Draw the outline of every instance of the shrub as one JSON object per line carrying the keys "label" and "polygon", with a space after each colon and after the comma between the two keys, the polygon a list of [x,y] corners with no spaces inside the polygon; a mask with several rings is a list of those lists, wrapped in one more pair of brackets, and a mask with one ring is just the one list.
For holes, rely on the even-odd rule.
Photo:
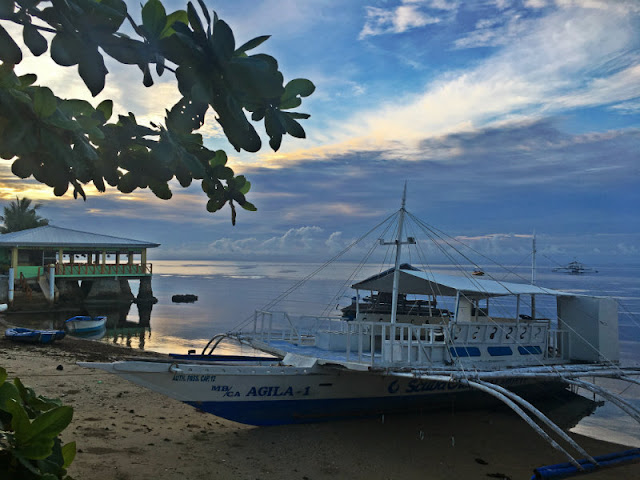
{"label": "shrub", "polygon": [[8,472],[8,479],[23,480],[39,479],[46,480],[62,479],[71,480],[66,474],[66,470],[73,460],[76,453],[75,441],[62,445],[59,435],[71,422],[73,411],[71,406],[63,406],[59,400],[36,395],[33,389],[24,386],[18,377],[8,383],[6,370],[0,366],[0,472]]}

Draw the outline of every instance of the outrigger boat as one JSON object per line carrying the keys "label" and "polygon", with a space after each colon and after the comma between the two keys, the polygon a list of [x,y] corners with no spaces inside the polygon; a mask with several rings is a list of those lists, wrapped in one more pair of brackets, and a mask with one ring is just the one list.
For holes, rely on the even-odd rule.
{"label": "outrigger boat", "polygon": [[574,275],[579,275],[587,273],[598,273],[598,271],[592,268],[588,267],[581,263],[575,260],[566,265],[554,268],[553,268],[552,272],[559,272],[566,273]]}
{"label": "outrigger boat", "polygon": [[[615,299],[588,296],[548,289],[533,284],[504,282],[488,274],[483,277],[444,274],[401,263],[402,246],[419,246],[414,237],[404,237],[404,224],[407,217],[443,244],[441,233],[418,221],[405,208],[406,189],[399,212],[381,224],[395,227],[395,240],[375,242],[395,249],[394,267],[352,284],[356,293],[352,305],[343,309],[342,316],[294,316],[266,309],[255,313],[245,329],[215,336],[199,355],[176,356],[173,360],[126,361],[111,363],[80,363],[84,366],[104,370],[218,416],[246,424],[267,425],[308,422],[390,412],[424,410],[457,403],[481,404],[484,398],[498,399],[508,405],[556,448],[564,452],[576,469],[584,469],[577,460],[546,433],[551,430],[596,466],[597,462],[527,400],[576,386],[601,395],[640,421],[640,410],[584,377],[613,377],[638,384],[639,369],[621,367],[619,360],[617,305]],[[231,338],[258,351],[263,356],[217,357],[216,346]],[[536,305],[553,304],[553,316],[542,316]],[[360,292],[371,294],[361,301]]]}

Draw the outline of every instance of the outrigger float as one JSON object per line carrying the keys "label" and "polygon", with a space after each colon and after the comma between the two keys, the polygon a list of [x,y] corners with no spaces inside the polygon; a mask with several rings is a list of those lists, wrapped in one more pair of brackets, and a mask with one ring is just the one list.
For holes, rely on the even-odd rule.
{"label": "outrigger float", "polygon": [[[407,217],[440,247],[448,242],[440,232],[423,223],[405,210],[405,192],[400,210],[377,226],[396,230],[395,240],[375,242],[395,249],[395,266],[351,285],[356,292],[352,305],[343,309],[342,316],[294,316],[267,308],[254,314],[242,330],[215,336],[199,355],[177,356],[172,360],[125,361],[112,363],[80,363],[85,367],[101,369],[215,415],[245,424],[264,425],[313,422],[347,417],[438,408],[452,403],[480,404],[488,397],[501,401],[523,418],[540,435],[565,455],[576,472],[594,471],[601,464],[529,401],[534,398],[571,388],[585,389],[606,399],[640,422],[640,410],[625,399],[584,378],[614,378],[639,385],[640,369],[620,366],[619,358],[617,301],[610,298],[588,296],[548,289],[529,283],[507,283],[487,274],[481,278],[470,273],[457,276],[421,269],[400,262],[403,245],[421,247],[414,237],[403,237]],[[231,339],[259,351],[261,356],[228,357],[216,356],[216,346]],[[552,315],[540,316],[540,305],[552,306]],[[576,459],[568,449],[578,452],[588,464]],[[566,446],[562,446],[548,434],[552,431]],[[361,300],[360,292],[368,292],[370,296]]]}

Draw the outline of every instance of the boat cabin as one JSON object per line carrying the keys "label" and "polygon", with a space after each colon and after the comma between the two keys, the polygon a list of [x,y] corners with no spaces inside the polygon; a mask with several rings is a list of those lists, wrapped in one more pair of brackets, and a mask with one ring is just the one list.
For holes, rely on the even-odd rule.
{"label": "boat cabin", "polygon": [[[619,353],[617,333],[617,304],[614,299],[583,296],[544,288],[535,285],[504,282],[485,277],[452,275],[428,272],[403,264],[398,271],[396,306],[393,312],[394,268],[351,285],[356,293],[351,305],[342,310],[343,317],[306,317],[296,320],[286,315],[277,321],[278,314],[271,312],[257,312],[255,319],[254,331],[263,333],[260,341],[270,345],[274,353],[287,350],[295,343],[307,355],[347,362],[360,362],[372,365],[444,366],[453,364],[470,365],[480,362],[498,366],[543,365],[554,363],[589,362],[618,362]],[[288,324],[288,330],[278,331],[277,325]],[[535,306],[544,306],[545,316]]]}

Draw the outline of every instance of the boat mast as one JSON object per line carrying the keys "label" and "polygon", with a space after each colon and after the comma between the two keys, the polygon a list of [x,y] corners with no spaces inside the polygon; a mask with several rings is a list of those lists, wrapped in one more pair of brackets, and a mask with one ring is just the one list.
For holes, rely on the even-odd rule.
{"label": "boat mast", "polygon": [[380,245],[396,245],[396,250],[395,263],[393,280],[392,297],[391,323],[396,323],[399,285],[399,279],[401,255],[401,244],[415,244],[416,242],[413,237],[408,237],[406,241],[402,241],[404,223],[406,198],[406,183],[405,181],[401,207],[399,212],[398,231],[396,239],[391,242],[386,242],[382,239],[380,239]]}
{"label": "boat mast", "polygon": [[536,237],[535,228],[533,232],[532,243],[532,273],[531,282],[534,286],[536,282],[536,252],[537,254],[536,245]]}
{"label": "boat mast", "polygon": [[[535,229],[534,229],[532,241],[532,277],[531,281],[532,285],[535,285],[536,279],[536,252],[537,254],[536,245],[536,238]],[[531,318],[535,320],[535,313],[536,309],[535,296],[533,293],[531,296]]]}

